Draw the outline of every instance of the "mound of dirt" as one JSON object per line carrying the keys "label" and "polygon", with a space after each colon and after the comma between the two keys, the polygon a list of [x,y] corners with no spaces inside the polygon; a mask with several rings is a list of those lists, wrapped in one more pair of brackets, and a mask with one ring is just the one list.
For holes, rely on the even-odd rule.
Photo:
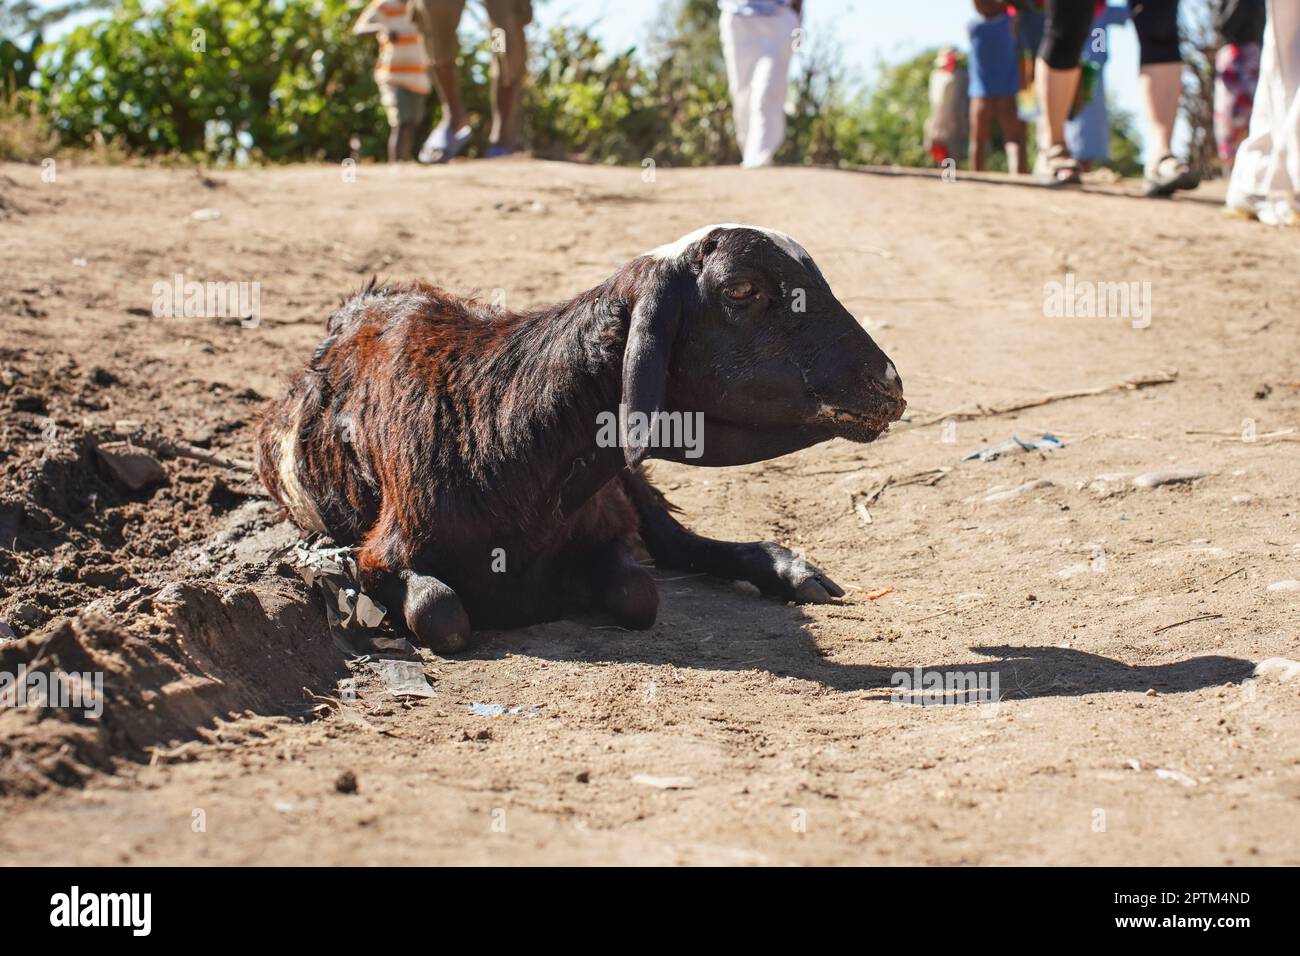
{"label": "mound of dirt", "polygon": [[[0,350],[0,519],[0,618],[19,634],[27,634],[105,594],[125,592],[158,577],[159,562],[211,532],[211,523],[259,492],[249,478],[184,458],[164,461],[147,447],[160,445],[156,431],[130,419],[105,420],[118,408],[118,395],[140,390],[127,374],[99,366],[84,368],[69,359],[27,350]],[[129,449],[132,461],[150,463],[150,480],[137,488],[121,470],[122,448]],[[211,445],[211,431],[195,428],[197,439]]]}
{"label": "mound of dirt", "polygon": [[290,585],[228,588],[219,584],[178,583],[159,588],[134,588],[126,594],[97,601],[81,613],[28,638],[0,644],[0,674],[79,674],[84,693],[75,707],[51,698],[42,706],[28,699],[26,707],[0,708],[0,793],[41,791],[51,783],[78,785],[94,771],[111,771],[118,759],[144,760],[158,745],[174,748],[220,718],[246,713],[308,715],[312,704],[307,691],[325,694],[348,672],[342,655],[331,639],[318,603]]}

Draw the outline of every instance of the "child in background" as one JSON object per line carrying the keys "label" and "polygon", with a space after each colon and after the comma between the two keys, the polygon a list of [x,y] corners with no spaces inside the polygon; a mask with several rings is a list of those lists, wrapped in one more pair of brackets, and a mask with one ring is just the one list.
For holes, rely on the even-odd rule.
{"label": "child in background", "polygon": [[1018,114],[1016,97],[1020,87],[1019,58],[1012,17],[1008,15],[1005,3],[992,0],[975,0],[976,17],[969,23],[970,53],[969,63],[970,131],[971,168],[983,172],[995,120],[1000,128],[1005,146],[1009,171],[1015,176],[1024,172],[1025,128]]}
{"label": "child in background", "polygon": [[426,101],[431,90],[426,49],[423,40],[410,15],[408,0],[372,0],[353,27],[354,34],[376,34],[379,42],[379,55],[374,72],[390,128],[388,143],[388,161],[395,162],[411,159],[416,141],[417,129],[424,116]]}
{"label": "child in background", "polygon": [[1094,80],[1089,97],[1079,110],[1067,120],[1065,130],[1067,147],[1079,165],[1080,172],[1087,171],[1093,162],[1107,162],[1110,158],[1110,132],[1104,76],[1105,67],[1108,60],[1109,26],[1126,24],[1130,16],[1127,7],[1110,6],[1101,0],[1097,3],[1093,23],[1083,49],[1082,62],[1085,70],[1093,72]]}

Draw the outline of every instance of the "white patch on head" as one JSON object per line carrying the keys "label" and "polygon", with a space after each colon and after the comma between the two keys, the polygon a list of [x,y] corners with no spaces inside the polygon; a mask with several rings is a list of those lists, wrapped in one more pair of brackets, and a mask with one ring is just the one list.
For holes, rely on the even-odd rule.
{"label": "white patch on head", "polygon": [[277,468],[280,481],[282,501],[296,523],[306,530],[321,532],[328,531],[314,503],[299,480],[297,473],[298,459],[298,439],[301,428],[302,410],[299,406],[289,429],[285,431],[279,443]]}
{"label": "white patch on head", "polygon": [[784,251],[797,261],[801,261],[805,257],[811,258],[805,249],[789,235],[780,231],[757,226],[733,223],[720,223],[704,227],[686,235],[672,243],[664,244],[644,254],[657,259],[676,258],[682,254],[695,242],[703,238],[715,229],[750,229],[764,234],[774,242]]}

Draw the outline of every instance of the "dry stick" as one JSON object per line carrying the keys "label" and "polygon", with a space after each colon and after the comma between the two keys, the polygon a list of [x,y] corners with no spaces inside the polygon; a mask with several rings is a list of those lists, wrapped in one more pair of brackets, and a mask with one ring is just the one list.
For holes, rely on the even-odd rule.
{"label": "dry stick", "polygon": [[1055,393],[1035,399],[1003,405],[985,407],[977,405],[974,411],[960,409],[910,425],[914,428],[926,427],[950,420],[967,420],[1004,415],[1061,401],[1104,394],[1113,391],[1129,391],[1176,382],[1178,374],[1176,370],[1151,374],[1112,385]]}
{"label": "dry stick", "polygon": [[1213,586],[1223,582],[1241,573],[1247,569],[1243,566],[1230,573],[1225,575],[1211,583],[1209,586]]}
{"label": "dry stick", "polygon": [[204,463],[252,474],[254,470],[253,464],[242,459],[238,459],[200,449],[188,443],[159,437],[144,436],[132,439],[132,443],[152,450],[161,454],[196,460]]}
{"label": "dry stick", "polygon": [[1152,634],[1159,634],[1168,630],[1179,627],[1186,624],[1212,619],[1218,619],[1224,616],[1216,613],[1202,615],[1157,628]]}

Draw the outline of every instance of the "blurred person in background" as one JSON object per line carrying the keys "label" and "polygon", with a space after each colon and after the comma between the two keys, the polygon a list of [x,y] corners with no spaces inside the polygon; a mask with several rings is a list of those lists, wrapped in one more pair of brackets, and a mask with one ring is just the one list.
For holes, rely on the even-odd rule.
{"label": "blurred person in background", "polygon": [[379,52],[374,73],[390,128],[387,150],[389,162],[411,160],[419,124],[423,119],[430,90],[427,60],[419,32],[411,19],[408,0],[372,0],[354,24],[353,34],[375,34],[379,43]]}
{"label": "blurred person in background", "polygon": [[1107,5],[1103,0],[1097,0],[1091,31],[1082,53],[1082,68],[1091,82],[1080,84],[1080,96],[1076,98],[1076,112],[1067,120],[1065,132],[1069,152],[1078,163],[1081,172],[1086,172],[1092,164],[1110,160],[1110,128],[1105,80],[1105,69],[1109,56],[1109,27],[1126,24],[1130,16],[1126,6]]}
{"label": "blurred person in background", "polygon": [[794,35],[801,21],[803,0],[719,0],[720,15],[719,28],[733,110],[734,124],[744,168],[771,165],[785,135],[785,103],[788,87],[789,66],[794,46]]}
{"label": "blurred person in background", "polygon": [[[432,80],[442,105],[442,117],[420,149],[419,159],[426,163],[445,162],[459,154],[469,142],[472,132],[461,96],[456,72],[459,49],[458,29],[466,0],[411,0],[414,18],[424,36],[428,58],[432,66]],[[525,28],[532,20],[531,0],[483,0],[491,33],[492,122],[486,156],[492,158],[508,155],[517,148],[517,111],[527,70],[527,50]]]}
{"label": "blurred person in background", "polygon": [[1250,121],[1249,134],[1238,149],[1225,205],[1229,211],[1271,225],[1295,225],[1300,222],[1300,0],[1269,0],[1261,56],[1259,80]]}
{"label": "blurred person in background", "polygon": [[1240,144],[1248,134],[1255,92],[1259,77],[1260,60],[1266,17],[1266,0],[1217,0],[1215,10],[1215,27],[1222,44],[1215,58],[1214,129],[1219,157],[1227,171],[1231,168]]}
{"label": "blurred person in background", "polygon": [[[1140,51],[1140,82],[1146,121],[1144,192],[1148,197],[1167,197],[1180,190],[1190,190],[1199,185],[1199,176],[1172,154],[1172,141],[1182,89],[1182,59],[1179,47],[1178,0],[1129,0],[1130,14],[1138,35]],[[1081,56],[1095,14],[1094,0],[1045,0],[1046,21],[1035,72],[1041,115],[1035,174],[1043,184],[1055,186],[1080,183],[1079,169],[1065,139],[1065,124],[1079,89]]]}
{"label": "blurred person in background", "polygon": [[987,166],[987,155],[995,121],[1000,130],[1006,150],[1008,169],[1012,175],[1024,173],[1025,127],[1018,114],[1017,99],[1021,81],[1014,19],[1008,12],[1006,3],[999,0],[974,0],[976,15],[969,24],[970,52],[969,60],[970,134],[971,169],[982,172]]}
{"label": "blurred person in background", "polygon": [[938,50],[929,78],[928,93],[930,112],[924,127],[924,146],[936,165],[953,168],[960,159],[964,158],[968,144],[971,109],[968,96],[969,80],[965,57],[953,48],[947,47]]}

